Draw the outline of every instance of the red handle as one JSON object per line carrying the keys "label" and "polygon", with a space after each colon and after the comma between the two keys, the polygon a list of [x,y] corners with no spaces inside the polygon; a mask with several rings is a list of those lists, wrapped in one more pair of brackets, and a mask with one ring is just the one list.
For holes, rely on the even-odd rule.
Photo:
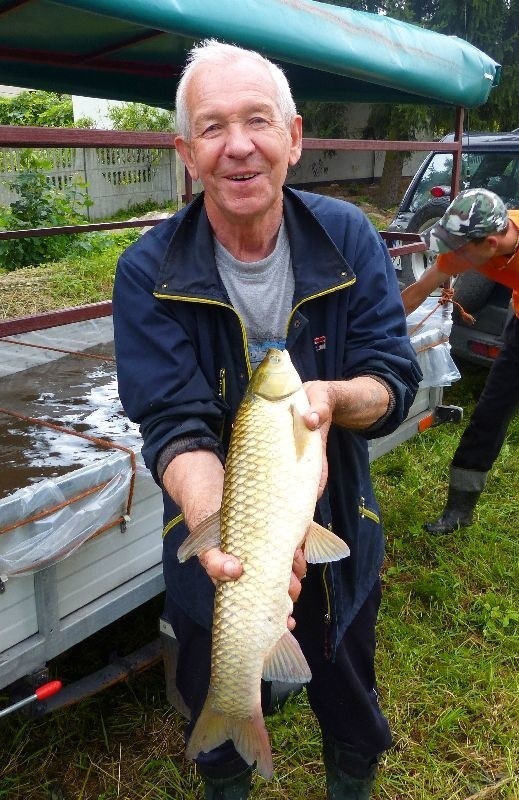
{"label": "red handle", "polygon": [[54,680],[56,681],[51,681],[43,685],[36,689],[34,695],[38,701],[44,700],[58,692],[62,687],[62,682],[58,680]]}

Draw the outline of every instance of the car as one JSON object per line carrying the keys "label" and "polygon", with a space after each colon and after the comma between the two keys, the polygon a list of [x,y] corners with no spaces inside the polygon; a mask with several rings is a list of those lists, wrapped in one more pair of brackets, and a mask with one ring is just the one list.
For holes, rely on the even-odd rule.
{"label": "car", "polygon": [[[504,328],[513,312],[510,302],[511,290],[472,270],[453,280],[454,298],[465,310],[477,318],[474,326],[464,323],[455,305],[453,311],[453,324],[450,341],[454,357],[489,366],[502,348]],[[509,208],[519,208],[519,128],[509,133],[468,133],[463,136],[460,189],[475,188],[486,188],[498,194]],[[430,152],[411,181],[389,230],[422,233],[442,216],[450,201],[450,188],[453,158],[452,153]],[[401,287],[407,286],[417,280],[434,258],[430,251],[395,258],[395,266]],[[454,135],[450,134],[441,141],[450,142],[454,140]]]}

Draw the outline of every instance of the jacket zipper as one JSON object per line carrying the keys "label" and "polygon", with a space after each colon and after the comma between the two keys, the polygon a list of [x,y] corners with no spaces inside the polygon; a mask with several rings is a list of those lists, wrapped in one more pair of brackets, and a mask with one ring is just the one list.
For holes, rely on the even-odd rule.
{"label": "jacket zipper", "polygon": [[332,620],[330,599],[330,595],[326,579],[326,573],[329,565],[325,564],[322,571],[322,576],[325,593],[324,633],[324,656],[328,661],[331,657],[332,652],[331,641],[331,624]]}
{"label": "jacket zipper", "polygon": [[[218,393],[221,398],[225,401],[226,397],[226,371],[225,367],[220,368],[219,378]],[[220,429],[220,440],[224,440],[223,439],[225,424],[225,419],[223,417],[222,422]]]}
{"label": "jacket zipper", "polygon": [[[322,579],[324,590],[324,601],[325,605],[324,612],[324,656],[328,661],[331,657],[332,653],[331,638],[331,630],[332,616],[330,592],[326,578],[326,574],[329,567],[329,563],[324,563],[322,570]],[[330,522],[327,526],[330,531],[332,530],[332,526]]]}
{"label": "jacket zipper", "polygon": [[381,522],[380,521],[380,517],[373,511],[365,507],[365,498],[361,496],[360,500],[359,511],[361,518],[366,517],[377,523]]}
{"label": "jacket zipper", "polygon": [[[159,299],[166,300],[173,300],[196,303],[214,305],[231,310],[236,316],[239,322],[242,335],[245,359],[247,367],[248,378],[250,378],[252,374],[252,370],[249,357],[248,348],[248,342],[246,330],[243,322],[240,316],[236,310],[232,305],[219,301],[193,297],[193,298],[187,296],[165,295],[154,292],[154,296]],[[220,372],[220,380],[222,376],[222,372]]]}
{"label": "jacket zipper", "polygon": [[[326,659],[330,659],[332,654],[331,637],[331,630],[332,616],[330,592],[326,578],[329,565],[327,562],[322,569],[322,579],[324,591],[324,639],[324,654]],[[367,518],[377,523],[380,523],[380,518],[376,513],[365,506],[365,497],[360,497],[359,511],[361,518]],[[332,531],[332,526],[330,522],[327,527]]]}

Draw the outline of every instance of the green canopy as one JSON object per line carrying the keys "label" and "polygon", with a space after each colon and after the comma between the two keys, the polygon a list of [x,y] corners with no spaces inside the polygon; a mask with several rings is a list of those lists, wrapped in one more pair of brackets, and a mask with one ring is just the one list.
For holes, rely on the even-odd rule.
{"label": "green canopy", "polygon": [[284,68],[296,98],[361,102],[393,102],[436,103],[474,107],[486,102],[491,88],[499,83],[500,67],[494,60],[462,39],[442,35],[380,15],[356,11],[308,0],[0,0],[0,84],[37,88],[95,97],[137,101],[164,107],[172,106],[177,81],[188,49],[197,40],[212,37],[260,51]]}

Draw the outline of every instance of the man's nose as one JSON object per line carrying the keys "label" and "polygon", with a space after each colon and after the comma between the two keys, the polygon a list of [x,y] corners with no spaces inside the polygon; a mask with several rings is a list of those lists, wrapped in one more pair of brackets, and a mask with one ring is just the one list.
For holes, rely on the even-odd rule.
{"label": "man's nose", "polygon": [[227,130],[225,153],[228,157],[243,158],[253,152],[255,146],[250,134],[245,125],[239,124],[230,124]]}

